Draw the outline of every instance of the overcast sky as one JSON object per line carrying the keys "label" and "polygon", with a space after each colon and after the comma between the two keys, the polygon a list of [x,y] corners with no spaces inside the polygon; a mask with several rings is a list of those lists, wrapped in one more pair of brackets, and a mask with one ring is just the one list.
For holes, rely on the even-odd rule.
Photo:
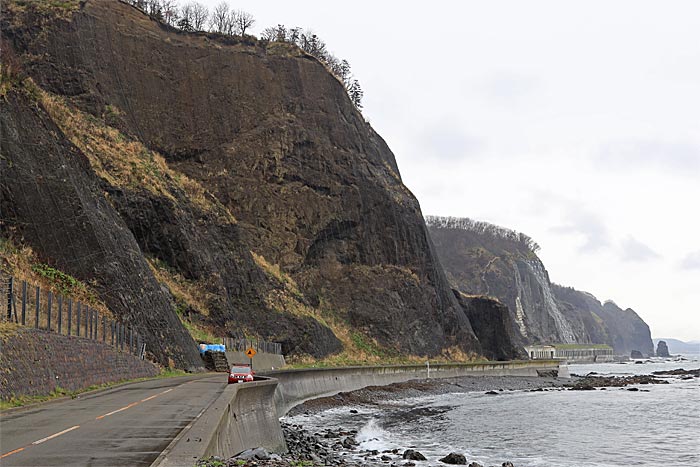
{"label": "overcast sky", "polygon": [[623,308],[633,307],[651,327],[652,336],[700,339],[700,19],[700,1],[464,1],[400,2],[356,0],[352,2],[266,0],[230,3],[256,16],[255,34],[276,23],[314,29],[335,55],[348,60],[365,91],[365,116],[393,149],[404,181],[420,201],[424,214],[461,216],[484,220],[527,233],[542,246],[541,257],[554,282],[590,292],[602,300],[611,299]]}

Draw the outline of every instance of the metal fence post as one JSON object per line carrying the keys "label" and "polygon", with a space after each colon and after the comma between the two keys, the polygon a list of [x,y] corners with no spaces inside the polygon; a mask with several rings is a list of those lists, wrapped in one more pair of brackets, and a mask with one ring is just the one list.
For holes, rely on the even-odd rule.
{"label": "metal fence post", "polygon": [[57,297],[58,303],[58,317],[57,321],[58,333],[61,334],[62,332],[62,317],[63,301],[63,297],[64,296],[60,295]]}
{"label": "metal fence post", "polygon": [[51,332],[51,321],[52,307],[53,295],[50,289],[47,293],[47,330]]}
{"label": "metal fence post", "polygon": [[114,321],[110,321],[110,330],[111,336],[110,345],[114,346]]}
{"label": "metal fence post", "polygon": [[80,302],[76,302],[76,336],[80,336],[81,316],[81,309],[82,307]]}
{"label": "metal fence post", "polygon": [[106,315],[103,315],[102,318],[102,341],[105,342],[106,342]]}
{"label": "metal fence post", "polygon": [[27,282],[23,280],[22,289],[22,308],[21,323],[22,325],[26,325],[26,317],[27,295]]}
{"label": "metal fence post", "polygon": [[88,338],[89,337],[88,333],[88,329],[89,311],[90,311],[88,307],[86,305],[84,308],[85,321],[84,328],[84,337]]}
{"label": "metal fence post", "polygon": [[7,317],[8,321],[11,321],[12,317],[12,312],[13,290],[13,278],[11,275],[8,280],[7,306]]}
{"label": "metal fence post", "polygon": [[35,314],[35,328],[39,328],[40,303],[40,287],[36,285],[36,293]]}
{"label": "metal fence post", "polygon": [[72,303],[73,305],[72,299],[68,298],[68,313],[67,330],[67,334],[69,337],[72,333],[72,327],[71,329],[72,321]]}

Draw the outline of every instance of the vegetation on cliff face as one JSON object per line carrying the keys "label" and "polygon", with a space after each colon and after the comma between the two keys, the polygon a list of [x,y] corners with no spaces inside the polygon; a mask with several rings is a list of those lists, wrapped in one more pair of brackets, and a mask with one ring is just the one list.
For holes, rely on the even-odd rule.
{"label": "vegetation on cliff face", "polygon": [[[111,313],[106,305],[99,297],[98,293],[93,284],[81,281],[63,271],[41,261],[30,246],[16,244],[11,238],[0,236],[0,269],[5,273],[15,278],[17,288],[20,281],[26,281],[31,286],[38,286],[45,290],[50,290],[74,301],[87,304],[105,316],[112,318]],[[33,305],[33,294],[29,294],[29,305]]]}
{"label": "vegetation on cliff face", "polygon": [[450,289],[432,249],[417,201],[402,183],[392,152],[360,115],[342,83],[324,65],[288,43],[212,38],[207,34],[187,34],[162,26],[124,3],[91,0],[54,18],[34,2],[3,2],[2,37],[34,85],[30,99],[9,90],[1,113],[4,135],[0,200],[4,215],[2,233],[34,248],[40,261],[92,286],[116,316],[146,332],[161,363],[189,367],[198,360],[192,339],[241,334],[281,342],[294,361],[361,362],[431,358],[471,360],[482,351],[467,316]]}
{"label": "vegetation on cliff face", "polygon": [[[199,2],[190,1],[180,5],[176,0],[121,0],[134,6],[158,21],[186,32],[210,32],[226,37],[239,38],[243,40],[255,39],[245,33],[256,23],[254,17],[245,11],[232,8],[226,1],[222,1],[211,10]],[[291,44],[319,60],[344,86],[350,99],[358,110],[362,109],[362,99],[364,94],[357,78],[352,75],[349,61],[336,58],[329,50],[325,42],[312,31],[298,27],[288,28],[281,24],[267,28],[262,33],[263,41]]]}
{"label": "vegetation on cliff face", "polygon": [[213,213],[223,222],[235,223],[235,219],[228,210],[224,207],[197,182],[182,174],[171,169],[160,154],[150,150],[141,143],[107,124],[107,121],[123,118],[124,113],[113,105],[106,105],[101,117],[96,117],[73,106],[66,99],[39,89],[40,101],[53,120],[74,145],[80,149],[88,158],[94,172],[112,187],[135,190],[144,189],[156,196],[163,197],[173,202],[177,202],[178,195],[183,195],[201,210]]}

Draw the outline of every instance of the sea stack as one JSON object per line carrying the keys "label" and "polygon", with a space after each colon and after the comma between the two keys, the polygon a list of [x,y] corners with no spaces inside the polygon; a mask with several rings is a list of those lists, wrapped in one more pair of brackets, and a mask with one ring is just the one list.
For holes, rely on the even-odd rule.
{"label": "sea stack", "polygon": [[667,358],[670,357],[670,356],[667,344],[665,341],[659,341],[657,346],[656,355],[659,357]]}

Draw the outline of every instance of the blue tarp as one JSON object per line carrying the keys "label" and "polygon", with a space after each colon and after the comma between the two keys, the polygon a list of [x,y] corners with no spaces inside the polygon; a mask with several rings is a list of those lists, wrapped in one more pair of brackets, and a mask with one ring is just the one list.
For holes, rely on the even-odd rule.
{"label": "blue tarp", "polygon": [[224,352],[226,351],[225,346],[226,345],[220,344],[200,344],[199,346],[199,350],[202,354],[206,352],[207,351],[211,351]]}

